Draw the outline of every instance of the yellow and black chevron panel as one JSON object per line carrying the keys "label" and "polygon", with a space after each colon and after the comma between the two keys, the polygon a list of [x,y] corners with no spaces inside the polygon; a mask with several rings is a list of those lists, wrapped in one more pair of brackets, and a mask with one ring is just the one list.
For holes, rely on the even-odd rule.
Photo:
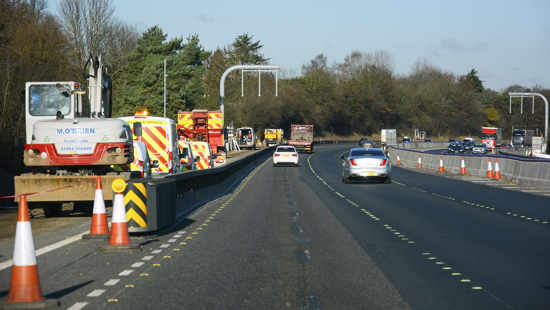
{"label": "yellow and black chevron panel", "polygon": [[148,226],[147,217],[147,202],[146,183],[128,183],[126,188],[124,192],[124,200],[126,211],[126,215],[128,228],[130,232],[134,229],[139,228],[145,228]]}

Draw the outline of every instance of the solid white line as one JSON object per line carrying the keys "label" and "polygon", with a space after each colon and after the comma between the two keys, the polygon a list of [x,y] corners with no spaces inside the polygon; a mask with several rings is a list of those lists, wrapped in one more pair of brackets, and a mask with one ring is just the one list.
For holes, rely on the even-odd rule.
{"label": "solid white line", "polygon": [[99,289],[95,290],[86,296],[89,297],[98,297],[104,293],[106,291],[103,289]]}
{"label": "solid white line", "polygon": [[103,284],[106,286],[112,286],[117,284],[120,280],[121,279],[112,279],[107,282]]}
{"label": "solid white line", "polygon": [[541,190],[520,190],[523,192],[534,192],[532,193],[541,192],[547,192],[549,191]]}
{"label": "solid white line", "polygon": [[118,274],[121,276],[126,276],[131,274],[134,270],[125,270],[122,272]]}
{"label": "solid white line", "polygon": [[517,189],[517,187],[515,186],[513,187],[501,187],[504,189]]}
{"label": "solid white line", "polygon": [[132,265],[131,266],[132,268],[136,268],[140,267],[145,263],[143,262],[137,262]]}
{"label": "solid white line", "polygon": [[80,310],[84,308],[88,303],[89,302],[78,302],[74,304],[70,307],[66,309],[68,310]]}
{"label": "solid white line", "polygon": [[[35,251],[35,255],[38,256],[49,252],[76,241],[82,239],[82,235],[87,234],[89,233],[89,229],[88,231],[82,233],[55,243],[47,246]],[[11,267],[13,263],[12,259],[4,262],[0,263],[0,271],[10,267]]]}

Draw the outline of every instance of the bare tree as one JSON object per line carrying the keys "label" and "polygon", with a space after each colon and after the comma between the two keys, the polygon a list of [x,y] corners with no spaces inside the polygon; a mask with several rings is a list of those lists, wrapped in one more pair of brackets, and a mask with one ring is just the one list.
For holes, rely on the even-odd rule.
{"label": "bare tree", "polygon": [[114,15],[115,9],[112,0],[61,0],[58,5],[61,22],[64,34],[68,39],[72,56],[70,61],[75,68],[81,68],[90,54],[95,55],[102,55],[103,60],[108,66],[111,75],[121,69],[125,56],[135,48],[139,34],[135,27],[130,26],[119,20]]}

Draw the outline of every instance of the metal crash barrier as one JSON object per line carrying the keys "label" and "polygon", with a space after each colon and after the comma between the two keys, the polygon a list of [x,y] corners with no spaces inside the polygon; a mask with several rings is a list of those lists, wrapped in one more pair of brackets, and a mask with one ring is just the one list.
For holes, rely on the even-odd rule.
{"label": "metal crash barrier", "polygon": [[262,163],[267,155],[271,155],[273,148],[266,148],[251,155],[213,169],[204,169],[169,175],[159,178],[151,178],[130,180],[124,192],[124,199],[129,232],[146,232],[155,231],[176,222],[196,209],[200,205],[226,194],[233,185],[253,169]]}

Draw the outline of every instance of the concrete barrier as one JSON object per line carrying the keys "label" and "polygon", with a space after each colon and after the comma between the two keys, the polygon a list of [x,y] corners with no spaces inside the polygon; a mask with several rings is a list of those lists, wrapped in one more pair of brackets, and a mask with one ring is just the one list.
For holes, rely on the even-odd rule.
{"label": "concrete barrier", "polygon": [[526,184],[539,187],[550,188],[550,160],[530,157],[519,157],[500,155],[488,155],[468,154],[462,155],[456,154],[451,154],[431,153],[428,151],[417,151],[420,149],[429,149],[430,144],[434,148],[441,149],[447,143],[434,143],[414,142],[410,143],[400,143],[394,146],[389,146],[389,153],[392,159],[392,164],[396,164],[397,153],[399,153],[400,161],[404,166],[413,167],[417,167],[419,154],[421,157],[423,169],[438,171],[441,156],[443,156],[444,169],[450,173],[459,174],[463,155],[464,157],[466,173],[472,175],[486,177],[488,166],[488,159],[491,159],[492,170],[495,171],[496,167],[496,160],[498,157],[499,169],[502,178],[513,180],[519,184]]}

